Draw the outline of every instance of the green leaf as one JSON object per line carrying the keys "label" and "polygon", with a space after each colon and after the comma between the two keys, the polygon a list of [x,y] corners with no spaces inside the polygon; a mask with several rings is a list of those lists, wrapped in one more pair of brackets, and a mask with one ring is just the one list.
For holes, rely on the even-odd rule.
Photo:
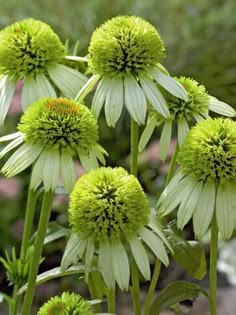
{"label": "green leaf", "polygon": [[207,269],[204,249],[202,245],[198,242],[194,241],[188,241],[184,240],[181,236],[173,232],[173,230],[169,229],[165,231],[168,240],[174,252],[172,256],[177,263],[190,275],[194,278],[200,280],[206,275]]}
{"label": "green leaf", "polygon": [[0,303],[3,303],[1,302],[5,301],[9,304],[7,305],[11,305],[14,304],[14,300],[8,295],[2,292],[0,292]]}
{"label": "green leaf", "polygon": [[[61,271],[61,268],[59,267],[54,268],[41,274],[37,276],[36,282],[36,286],[37,286],[48,281],[52,279],[61,277],[73,274],[84,274],[85,272],[85,266],[81,264],[77,265],[72,266],[65,271]],[[27,284],[26,284],[20,288],[17,294],[19,295],[25,292],[27,288]]]}
{"label": "green leaf", "polygon": [[206,291],[200,286],[199,285],[183,281],[175,281],[177,282],[173,282],[163,289],[158,295],[154,301],[152,305],[150,315],[157,315],[163,310],[173,305],[185,300],[194,298],[201,294],[205,295],[208,299],[208,295]]}

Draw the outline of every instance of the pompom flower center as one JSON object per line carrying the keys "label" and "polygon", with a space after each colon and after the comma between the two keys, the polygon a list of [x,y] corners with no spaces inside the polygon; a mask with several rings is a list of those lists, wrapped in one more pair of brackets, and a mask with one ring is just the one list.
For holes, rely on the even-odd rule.
{"label": "pompom flower center", "polygon": [[29,76],[34,76],[39,73],[44,73],[48,68],[56,65],[57,63],[61,63],[65,56],[66,51],[64,46],[60,41],[58,37],[48,25],[40,21],[32,19],[27,19],[15,23],[7,27],[0,32],[0,72],[17,80]]}
{"label": "pompom flower center", "polygon": [[57,148],[71,152],[75,150],[88,150],[97,143],[98,137],[98,129],[96,119],[87,107],[74,101],[63,98],[53,99],[52,97],[47,99],[40,99],[31,105],[22,117],[18,127],[19,131],[23,133],[26,143],[40,144],[46,146],[50,149]]}
{"label": "pompom flower center", "polygon": [[70,210],[70,222],[74,231],[83,239],[88,239],[94,243],[101,243],[109,239],[112,241],[118,240],[129,239],[135,236],[140,228],[148,222],[150,210],[146,197],[139,183],[135,177],[128,174],[123,168],[100,168],[82,176],[78,181],[71,195]]}
{"label": "pompom flower center", "polygon": [[160,37],[154,26],[140,18],[132,16],[119,16],[106,22],[93,33],[89,49],[90,59],[89,64],[91,71],[98,74],[101,76],[124,76],[129,73],[133,73],[134,74],[147,69],[148,66],[155,66],[164,56],[164,47]]}
{"label": "pompom flower center", "polygon": [[49,306],[47,310],[49,312],[46,314],[51,315],[60,315],[65,314],[66,306],[66,304],[60,301],[56,302],[57,303],[50,305],[52,306]]}
{"label": "pompom flower center", "polygon": [[236,174],[236,123],[229,119],[222,119],[209,119],[200,123],[190,131],[178,155],[178,162],[181,166],[181,170],[187,175],[193,175],[200,180],[206,181],[207,180],[215,180],[223,183],[231,181],[235,182]]}

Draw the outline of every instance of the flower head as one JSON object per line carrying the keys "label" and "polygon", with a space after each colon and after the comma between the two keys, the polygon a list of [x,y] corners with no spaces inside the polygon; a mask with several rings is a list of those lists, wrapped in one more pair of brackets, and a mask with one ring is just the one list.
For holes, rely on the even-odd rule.
{"label": "flower head", "polygon": [[200,123],[191,129],[184,143],[181,148],[177,158],[180,167],[178,171],[163,193],[158,204],[161,214],[165,215],[169,213],[179,206],[177,217],[177,224],[181,229],[193,216],[193,224],[195,233],[197,237],[201,237],[207,230],[211,222],[214,211],[216,212],[217,224],[222,238],[230,238],[236,223],[236,199],[235,195],[236,183],[236,123],[229,119],[219,119],[208,119]]}
{"label": "flower head", "polygon": [[24,143],[10,158],[3,167],[2,172],[9,177],[13,176],[20,172],[30,165],[36,162],[33,167],[31,183],[31,188],[36,189],[40,184],[43,181],[46,190],[55,189],[59,173],[61,173],[65,186],[69,192],[73,188],[75,180],[75,173],[73,160],[73,156],[78,155],[83,166],[87,171],[98,166],[97,157],[102,163],[106,163],[103,156],[105,152],[97,143],[98,139],[98,128],[96,120],[90,111],[87,107],[76,102],[65,98],[48,98],[41,99],[32,104],[21,118],[18,128],[19,132],[11,135],[0,138],[0,141],[14,140],[0,152],[0,157],[23,142]]}
{"label": "flower head", "polygon": [[84,299],[78,294],[66,292],[64,292],[61,296],[57,296],[53,297],[40,308],[37,314],[38,315],[87,315],[91,315],[95,314],[92,309],[91,305],[88,301]]}
{"label": "flower head", "polygon": [[[129,261],[129,254],[133,256],[140,271],[146,279],[150,279],[150,270],[147,253],[145,248],[143,242],[167,265],[168,259],[162,240],[166,241],[150,212],[150,208],[146,197],[137,179],[133,175],[129,175],[122,167],[112,169],[108,167],[91,171],[81,177],[76,184],[71,194],[69,210],[69,221],[72,227],[74,233],[68,243],[62,262],[62,267],[65,268],[72,262],[75,257],[82,258],[85,254],[85,264],[89,270],[94,254],[98,252],[98,266],[105,281],[108,287],[114,287],[116,281],[121,289],[128,289],[130,272]],[[71,248],[73,248],[74,258],[69,253]]]}
{"label": "flower head", "polygon": [[47,76],[55,83],[65,96],[73,98],[76,94],[75,93],[82,85],[86,83],[86,77],[74,70],[63,65],[66,53],[65,47],[60,41],[58,37],[48,25],[40,21],[32,19],[26,19],[9,26],[0,31],[0,94],[1,110],[0,123],[4,121],[8,109],[18,80],[23,80],[24,84],[21,99],[22,107],[24,110],[35,100],[41,97],[56,97],[56,93]]}
{"label": "flower head", "polygon": [[144,124],[148,100],[155,109],[165,117],[169,117],[169,111],[165,100],[159,88],[161,86],[175,95],[180,98],[187,99],[186,93],[184,89],[180,84],[170,77],[164,68],[159,63],[164,56],[164,48],[163,43],[156,29],[149,23],[141,18],[133,16],[119,16],[109,20],[95,30],[92,36],[89,48],[89,69],[93,76],[85,86],[81,90],[77,96],[79,100],[84,98],[99,79],[99,83],[94,96],[92,106],[92,110],[95,114],[97,118],[105,102],[105,114],[108,126],[114,126],[119,118],[124,104],[125,104],[132,118],[139,124]]}
{"label": "flower head", "polygon": [[231,117],[235,116],[235,110],[227,104],[219,101],[208,94],[204,86],[199,84],[198,82],[190,78],[185,77],[175,78],[182,85],[183,85],[188,95],[188,101],[176,97],[162,88],[162,92],[167,102],[170,114],[168,119],[152,111],[149,117],[148,122],[140,141],[140,150],[142,151],[153,132],[155,127],[158,126],[164,122],[164,125],[160,141],[160,156],[163,161],[167,155],[170,143],[172,130],[172,124],[175,120],[177,122],[178,144],[181,146],[189,130],[189,126],[194,118],[198,122],[199,122],[209,117],[209,110],[223,115]]}

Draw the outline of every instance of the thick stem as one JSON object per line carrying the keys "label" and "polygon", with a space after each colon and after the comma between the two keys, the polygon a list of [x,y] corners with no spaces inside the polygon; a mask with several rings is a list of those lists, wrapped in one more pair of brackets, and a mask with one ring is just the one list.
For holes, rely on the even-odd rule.
{"label": "thick stem", "polygon": [[144,310],[144,315],[149,315],[150,313],[151,305],[153,298],[153,297],[158,280],[160,272],[161,266],[161,261],[157,259],[155,265],[152,277],[148,291],[145,303]]}
{"label": "thick stem", "polygon": [[137,315],[141,315],[141,309],[140,294],[139,275],[139,271],[137,266],[134,260],[133,259],[131,266],[132,287],[131,290],[132,297],[134,309],[134,314]]}
{"label": "thick stem", "polygon": [[[102,299],[101,296],[99,289],[99,281],[96,280],[98,280],[95,273],[91,272],[88,275],[88,277],[87,282],[91,298],[94,300],[97,299]],[[94,307],[94,311],[97,313],[102,313],[101,304],[95,304]]]}
{"label": "thick stem", "polygon": [[12,298],[14,302],[14,303],[15,304],[11,305],[10,310],[10,315],[17,315],[18,307],[19,300],[19,296],[17,294],[19,288],[18,285],[14,285],[13,293],[12,294]]}
{"label": "thick stem", "polygon": [[107,296],[108,298],[108,313],[112,313],[114,314],[116,313],[116,309],[115,294],[115,289],[109,289],[108,292]]}
{"label": "thick stem", "polygon": [[210,254],[210,314],[213,315],[217,315],[217,264],[218,244],[218,230],[215,211],[214,213],[211,224],[211,233]]}
{"label": "thick stem", "polygon": [[42,206],[39,223],[35,242],[34,251],[32,259],[30,266],[28,281],[28,285],[22,309],[22,315],[29,315],[31,310],[34,295],[36,284],[36,280],[42,253],[44,240],[48,224],[50,217],[51,209],[54,193],[55,192],[49,191],[48,192],[44,192],[44,194]]}

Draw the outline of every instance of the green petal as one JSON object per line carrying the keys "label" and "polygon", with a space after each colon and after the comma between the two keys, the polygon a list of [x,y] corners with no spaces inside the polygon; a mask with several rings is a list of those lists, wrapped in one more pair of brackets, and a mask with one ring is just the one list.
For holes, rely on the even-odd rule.
{"label": "green petal", "polygon": [[178,143],[180,147],[183,143],[189,131],[189,127],[187,122],[185,118],[182,118],[182,119],[178,121]]}
{"label": "green petal", "polygon": [[45,163],[43,170],[43,180],[45,191],[49,191],[50,190],[54,191],[56,188],[56,186],[59,174],[60,168],[60,155],[59,151],[55,150],[50,150],[45,152],[46,156]]}
{"label": "green petal", "polygon": [[90,170],[98,168],[98,162],[94,153],[92,152],[91,151],[89,155],[84,153],[78,152],[79,157],[83,168],[84,168],[86,172],[89,172]]}
{"label": "green petal", "polygon": [[121,78],[113,77],[110,82],[106,97],[105,106],[105,113],[107,125],[111,127],[115,127],[115,125],[121,114],[123,106],[123,79]]}
{"label": "green petal", "polygon": [[38,96],[36,92],[37,91],[36,84],[35,80],[34,79],[30,77],[26,77],[24,80],[24,84],[22,89],[21,98],[21,105],[24,112],[34,101],[38,99]]}
{"label": "green petal", "polygon": [[75,166],[72,158],[70,154],[66,152],[62,152],[61,155],[61,173],[63,181],[64,184],[67,191],[70,192],[71,192],[73,188],[76,181],[75,170]]}
{"label": "green petal", "polygon": [[230,117],[234,117],[236,114],[235,110],[229,105],[225,103],[220,101],[214,97],[210,97],[210,101],[209,108],[210,110],[222,115]]}
{"label": "green petal", "polygon": [[104,165],[106,164],[106,159],[105,161],[104,155],[107,155],[107,152],[98,144],[96,144],[93,148],[92,150],[99,161]]}
{"label": "green petal", "polygon": [[140,138],[139,145],[139,152],[142,152],[146,146],[152,135],[154,130],[157,125],[157,118],[153,115],[149,115],[147,123],[145,128]]}
{"label": "green petal", "polygon": [[148,225],[157,235],[163,242],[167,247],[172,254],[173,252],[173,250],[170,244],[166,238],[164,234],[161,230],[161,229],[155,221],[151,219],[150,223]]}
{"label": "green petal", "polygon": [[19,137],[23,137],[22,136],[21,132],[15,132],[17,133],[13,133],[2,137],[0,137],[0,142],[8,141],[11,140],[15,139]]}
{"label": "green petal", "polygon": [[78,261],[83,255],[85,251],[87,245],[87,241],[81,240],[77,235],[73,233],[69,239],[66,245],[64,253],[62,258],[61,265],[61,270],[64,271],[71,265],[77,263]]}
{"label": "green petal", "polygon": [[197,205],[193,215],[193,225],[195,234],[197,238],[201,238],[206,232],[211,222],[215,206],[215,183],[210,181],[205,183],[201,191]]}
{"label": "green petal", "polygon": [[163,263],[163,264],[167,266],[169,263],[168,255],[167,254],[162,241],[160,239],[154,232],[144,227],[140,230],[139,234],[143,240],[151,250],[152,250],[156,257],[160,259]]}
{"label": "green petal", "polygon": [[165,74],[161,71],[155,68],[151,68],[149,71],[149,72],[157,82],[160,85],[173,95],[186,101],[188,101],[188,97],[187,93],[182,85],[170,76]]}
{"label": "green petal", "polygon": [[110,83],[111,78],[109,77],[105,77],[101,79],[96,90],[95,94],[93,98],[91,109],[92,113],[94,114],[96,118],[98,118],[102,107],[105,101],[105,100]]}
{"label": "green petal", "polygon": [[37,94],[38,98],[51,97],[56,98],[57,96],[55,91],[51,84],[45,76],[46,75],[42,74],[43,73],[37,75],[35,80],[36,84],[35,86],[37,90],[37,91],[34,92]]}
{"label": "green petal", "polygon": [[83,102],[84,98],[90,93],[99,79],[100,77],[97,75],[93,75],[82,87],[77,94],[74,101]]}
{"label": "green petal", "polygon": [[127,75],[124,80],[125,92],[125,103],[128,110],[131,116],[139,125],[145,123],[146,110],[147,108],[146,99],[144,94],[141,88],[135,79],[132,75]]}
{"label": "green petal", "polygon": [[114,275],[120,289],[123,290],[128,290],[129,285],[130,273],[129,261],[128,260],[127,254],[122,244],[122,243],[117,241],[114,245],[113,243],[111,247],[112,257],[112,263]]}
{"label": "green petal", "polygon": [[159,90],[157,86],[153,83],[152,79],[144,73],[139,76],[139,77],[142,88],[147,98],[151,104],[157,111],[159,113],[164,117],[166,118],[170,115],[168,107],[165,99],[161,92]]}
{"label": "green petal", "polygon": [[114,289],[115,287],[115,278],[112,266],[112,253],[111,246],[108,241],[104,244],[101,244],[99,249],[98,264],[100,270],[106,284],[109,289]]}
{"label": "green petal", "polygon": [[85,255],[85,261],[86,269],[90,269],[90,268],[92,261],[95,250],[95,248],[94,244],[88,241]]}
{"label": "green petal", "polygon": [[2,158],[5,154],[19,145],[23,142],[23,138],[21,135],[20,137],[18,136],[19,137],[15,139],[6,146],[0,153],[0,158]]}
{"label": "green petal", "polygon": [[204,117],[203,116],[199,114],[195,114],[194,117],[197,122],[198,123],[204,120]]}
{"label": "green petal", "polygon": [[171,139],[172,121],[173,120],[167,119],[165,123],[161,134],[160,141],[160,148],[159,155],[161,160],[164,161],[165,161],[166,158],[168,153]]}
{"label": "green petal", "polygon": [[1,79],[0,100],[0,125],[2,125],[3,124],[7,113],[11,103],[13,96],[15,90],[16,84],[11,81],[8,77],[9,76],[5,76]]}
{"label": "green petal", "polygon": [[43,180],[43,170],[46,160],[46,156],[47,156],[45,151],[44,150],[37,160],[34,166],[33,165],[32,173],[31,177],[30,188],[34,190],[38,188],[38,187],[41,183]]}
{"label": "green petal", "polygon": [[129,241],[129,243],[131,248],[132,254],[139,269],[142,274],[146,280],[150,280],[150,267],[148,258],[147,253],[144,247],[138,237],[135,238]]}
{"label": "green petal", "polygon": [[65,96],[72,99],[76,96],[78,92],[81,88],[87,81],[87,78],[82,74],[76,70],[60,64],[57,64],[56,67],[47,70],[51,79]]}
{"label": "green petal", "polygon": [[177,226],[181,229],[185,228],[184,227],[188,222],[191,218],[195,209],[197,203],[200,197],[202,189],[203,184],[204,183],[193,180],[193,183],[191,184],[192,188],[193,189],[189,191],[189,195],[185,197],[181,203],[178,210],[177,215]]}
{"label": "green petal", "polygon": [[216,201],[216,212],[217,224],[222,238],[225,239],[229,239],[232,235],[234,228],[234,220],[232,219],[235,215],[235,208],[234,210],[235,205],[233,205],[231,195],[236,193],[227,185],[219,184],[217,192]]}

